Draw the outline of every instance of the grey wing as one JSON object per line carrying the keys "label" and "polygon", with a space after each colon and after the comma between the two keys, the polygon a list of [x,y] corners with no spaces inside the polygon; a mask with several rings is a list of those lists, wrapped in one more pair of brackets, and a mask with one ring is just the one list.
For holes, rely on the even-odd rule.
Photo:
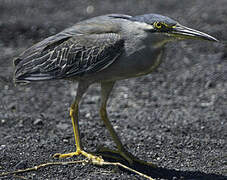
{"label": "grey wing", "polygon": [[18,62],[15,61],[15,65],[18,66],[15,72],[15,76],[16,82],[25,81],[35,81],[55,79],[72,78],[78,76],[82,76],[85,74],[89,74],[101,71],[109,66],[121,55],[124,50],[124,41],[119,34],[111,33],[106,33],[104,34],[78,35],[71,37],[66,37],[54,43],[47,46],[40,51],[33,53],[31,57],[26,57],[22,60]]}

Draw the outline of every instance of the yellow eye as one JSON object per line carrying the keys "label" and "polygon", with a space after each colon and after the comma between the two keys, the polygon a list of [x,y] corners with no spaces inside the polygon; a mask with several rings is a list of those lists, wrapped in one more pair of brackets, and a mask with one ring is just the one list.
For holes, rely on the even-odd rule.
{"label": "yellow eye", "polygon": [[162,28],[162,23],[158,22],[156,22],[155,21],[154,26],[159,29]]}

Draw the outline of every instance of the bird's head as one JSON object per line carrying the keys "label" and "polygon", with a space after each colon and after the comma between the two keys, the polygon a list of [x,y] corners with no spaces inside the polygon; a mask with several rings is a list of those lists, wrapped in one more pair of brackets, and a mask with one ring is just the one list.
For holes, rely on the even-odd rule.
{"label": "bird's head", "polygon": [[176,21],[168,17],[157,14],[144,14],[146,15],[135,16],[131,17],[130,20],[136,23],[140,23],[143,30],[147,31],[150,33],[158,34],[160,36],[164,38],[174,40],[195,39],[199,40],[218,41],[217,39],[205,33],[192,29],[182,25]]}

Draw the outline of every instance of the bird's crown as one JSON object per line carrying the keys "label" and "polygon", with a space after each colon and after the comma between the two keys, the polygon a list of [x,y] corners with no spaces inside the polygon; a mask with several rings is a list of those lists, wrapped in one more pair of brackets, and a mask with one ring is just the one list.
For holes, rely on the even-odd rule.
{"label": "bird's crown", "polygon": [[129,19],[132,21],[142,22],[150,25],[153,25],[154,28],[158,30],[164,29],[173,28],[176,26],[177,23],[178,22],[166,16],[161,15],[157,14],[146,14],[144,15],[134,16]]}

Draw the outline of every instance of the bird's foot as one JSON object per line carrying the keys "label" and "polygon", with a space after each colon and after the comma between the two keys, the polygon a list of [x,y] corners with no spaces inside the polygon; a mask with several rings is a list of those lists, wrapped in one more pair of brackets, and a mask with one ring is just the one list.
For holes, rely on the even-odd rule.
{"label": "bird's foot", "polygon": [[52,156],[55,158],[71,158],[71,157],[79,155],[79,153],[77,152],[72,152],[70,153],[64,153],[66,154],[57,153]]}
{"label": "bird's foot", "polygon": [[154,168],[158,167],[157,166],[151,162],[148,162],[141,160],[134,156],[130,153],[124,149],[120,151],[121,150],[114,150],[104,147],[99,148],[94,154],[99,155],[101,155],[104,159],[108,159],[108,161],[120,162],[124,164],[126,164],[132,167],[138,165],[148,166]]}
{"label": "bird's foot", "polygon": [[103,165],[104,160],[103,160],[101,156],[97,156],[90,153],[88,153],[82,150],[76,150],[78,151],[74,152],[63,154],[58,153],[54,154],[55,155],[52,157],[56,158],[71,158],[71,157],[80,155],[80,154],[84,156],[90,161],[91,161],[92,164],[99,165]]}

